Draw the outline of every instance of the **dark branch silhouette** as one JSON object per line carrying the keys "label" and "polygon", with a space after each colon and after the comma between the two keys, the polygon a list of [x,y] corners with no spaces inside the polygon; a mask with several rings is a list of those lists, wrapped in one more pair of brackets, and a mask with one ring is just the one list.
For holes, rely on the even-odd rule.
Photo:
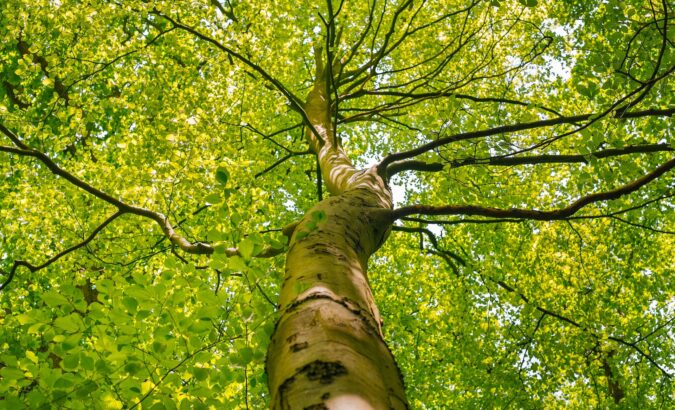
{"label": "dark branch silhouette", "polygon": [[271,83],[287,100],[291,107],[302,116],[306,126],[311,129],[314,134],[318,136],[320,135],[309,120],[308,116],[304,110],[302,100],[285,87],[280,81],[273,77],[259,65],[253,62],[249,59],[211,37],[204,34],[192,27],[185,25],[158,11],[154,11],[155,14],[167,20],[175,27],[190,33],[198,38],[211,44],[222,51],[240,61],[260,74],[263,78]]}
{"label": "dark branch silhouette", "polygon": [[[573,124],[589,120],[593,121],[598,114],[582,114],[584,115],[570,116],[543,120],[526,123],[507,125],[481,130],[457,134],[437,139],[414,149],[393,154],[387,156],[378,164],[378,169],[381,174],[385,174],[387,167],[394,162],[412,158],[430,151],[436,148],[456,142],[486,137],[494,135],[517,132],[518,131],[541,128],[564,124]],[[675,107],[671,107],[664,109],[651,109],[647,110],[623,113],[620,116],[615,114],[613,118],[624,119],[637,118],[651,116],[672,116],[675,112]]]}
{"label": "dark branch silhouette", "polygon": [[[97,188],[72,174],[59,166],[47,155],[24,144],[19,137],[0,123],[0,131],[10,139],[17,147],[0,146],[0,151],[27,157],[32,157],[43,163],[52,173],[61,177],[73,185],[117,208],[117,212],[96,229],[92,235],[85,241],[68,249],[57,255],[45,265],[35,266],[26,262],[16,261],[8,274],[8,278],[0,289],[4,289],[14,276],[15,271],[18,266],[24,266],[34,271],[47,266],[64,255],[82,247],[92,240],[95,235],[113,220],[124,214],[133,214],[152,220],[158,224],[164,234],[171,242],[175,246],[188,253],[202,255],[214,254],[215,249],[212,245],[202,242],[191,242],[176,232],[167,217],[161,213],[144,208],[128,204],[117,198]],[[267,247],[255,256],[260,257],[271,257],[281,254],[284,250]],[[238,255],[240,251],[236,248],[227,248],[222,251],[228,256]]]}
{"label": "dark branch silhouette", "polygon": [[82,241],[64,250],[53,256],[46,261],[39,265],[34,265],[26,261],[19,260],[15,260],[8,273],[0,271],[6,277],[0,286],[0,290],[4,290],[8,286],[15,276],[17,269],[22,266],[33,272],[43,269],[55,262],[64,256],[72,252],[85,246],[89,243],[108,225],[123,214],[125,213],[119,210],[109,217],[96,228],[92,232],[89,236]]}
{"label": "dark branch silhouette", "polygon": [[644,145],[628,146],[626,147],[602,150],[583,155],[579,154],[555,155],[539,155],[516,157],[507,157],[469,158],[452,161],[450,165],[454,168],[469,165],[511,166],[515,165],[534,164],[561,163],[589,163],[592,158],[599,159],[640,153],[669,152],[675,151],[675,149],[668,144],[646,144]]}
{"label": "dark branch silhouette", "polygon": [[[553,311],[547,308],[542,307],[536,304],[529,298],[513,287],[500,280],[499,281],[489,278],[492,281],[505,290],[511,293],[515,293],[520,299],[534,307],[535,309],[544,314],[555,318],[561,321],[588,333],[596,339],[601,339],[602,337],[598,335],[592,330],[573,319]],[[607,336],[607,339],[611,340],[617,343],[631,348],[658,368],[665,377],[670,378],[673,376],[660,365],[654,358],[637,345],[641,340],[634,342],[625,341],[625,339],[613,336]]]}
{"label": "dark branch silhouette", "polygon": [[582,208],[592,203],[615,199],[635,191],[669,171],[675,167],[675,159],[672,159],[650,173],[627,184],[613,190],[588,195],[579,199],[566,207],[549,211],[516,208],[504,209],[471,205],[456,205],[438,206],[416,205],[399,208],[392,211],[392,218],[396,220],[413,214],[434,215],[471,215],[495,218],[506,218],[540,220],[562,220],[571,216]]}

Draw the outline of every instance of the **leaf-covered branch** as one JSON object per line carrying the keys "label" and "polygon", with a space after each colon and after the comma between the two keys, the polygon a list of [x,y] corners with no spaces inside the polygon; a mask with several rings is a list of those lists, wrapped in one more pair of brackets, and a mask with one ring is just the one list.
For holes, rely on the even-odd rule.
{"label": "leaf-covered branch", "polygon": [[[455,253],[441,248],[438,243],[438,240],[435,234],[428,229],[420,227],[393,226],[392,230],[395,231],[411,233],[417,233],[425,235],[431,243],[434,249],[432,250],[428,250],[428,253],[436,255],[442,258],[450,267],[456,275],[459,275],[459,271],[455,263],[455,262],[462,266],[466,265],[465,260]],[[423,242],[421,239],[420,244],[420,249],[424,249]]]}
{"label": "leaf-covered branch", "polygon": [[[59,176],[79,188],[117,208],[117,213],[103,224],[101,229],[111,221],[124,214],[132,214],[153,220],[159,225],[164,235],[176,246],[187,253],[196,254],[211,254],[215,251],[212,245],[202,242],[191,242],[176,232],[174,228],[166,216],[158,212],[128,204],[77,177],[59,166],[48,155],[29,147],[21,141],[19,137],[0,123],[0,131],[13,141],[17,147],[0,146],[0,152],[6,152],[22,156],[33,157],[41,162],[54,174]],[[270,248],[262,251],[258,257],[269,257],[277,255],[283,251]],[[239,251],[235,248],[228,248],[223,251],[229,256],[237,255]],[[73,250],[85,245],[81,245]]]}
{"label": "leaf-covered branch", "polygon": [[[547,127],[564,124],[572,124],[594,119],[598,114],[585,114],[581,115],[555,118],[531,122],[501,126],[487,129],[457,134],[440,138],[411,150],[390,154],[383,159],[378,166],[378,171],[384,175],[387,167],[394,162],[412,158],[430,151],[436,148],[456,142],[486,137],[494,135]],[[637,118],[651,116],[672,116],[675,112],[675,107],[661,109],[653,109],[623,113],[619,115],[612,116],[618,119],[624,119]]]}
{"label": "leaf-covered branch", "polygon": [[[548,154],[517,157],[504,157],[504,156],[484,158],[469,158],[452,161],[450,165],[454,168],[469,165],[511,166],[515,165],[557,163],[589,163],[593,158],[600,159],[631,154],[661,152],[675,151],[675,148],[668,144],[644,144],[603,150],[592,152],[588,154],[546,155]],[[389,168],[393,167],[396,164],[392,164]]]}
{"label": "leaf-covered branch", "polygon": [[292,108],[302,116],[306,126],[312,130],[315,135],[320,135],[309,120],[303,106],[302,100],[294,94],[278,80],[260,66],[244,56],[213,38],[208,36],[194,28],[181,23],[165,14],[155,10],[154,13],[170,22],[175,27],[183,30],[206,42],[211,44],[222,51],[240,61],[247,66],[251,68],[261,75],[264,79],[268,81],[285,97]]}
{"label": "leaf-covered branch", "polygon": [[109,217],[96,228],[92,231],[90,235],[82,241],[58,253],[39,265],[34,265],[26,261],[20,260],[15,260],[8,273],[0,271],[6,277],[0,286],[0,290],[4,290],[8,286],[15,276],[17,269],[22,266],[33,272],[43,269],[55,262],[64,256],[87,245],[108,225],[116,219],[125,213],[119,210]]}
{"label": "leaf-covered branch", "polygon": [[[536,304],[529,298],[513,287],[500,280],[492,280],[498,285],[507,292],[514,293],[522,300],[526,303],[532,305],[535,309],[543,314],[557,319],[581,330],[587,332],[597,339],[601,339],[602,337],[598,335],[586,326],[573,319],[549,309]],[[660,371],[665,376],[671,379],[672,375],[659,364],[653,357],[638,346],[639,341],[634,342],[630,342],[622,338],[614,336],[607,336],[608,339],[624,346],[629,347],[636,351],[639,355],[645,358]]]}
{"label": "leaf-covered branch", "polygon": [[635,191],[669,171],[675,167],[675,159],[671,159],[650,173],[627,184],[613,190],[592,194],[581,198],[566,207],[549,211],[516,208],[504,209],[471,205],[458,205],[438,206],[416,205],[399,208],[392,211],[393,220],[416,214],[433,215],[468,215],[483,216],[493,218],[507,218],[541,220],[560,220],[568,218],[584,207],[593,203],[615,199]]}

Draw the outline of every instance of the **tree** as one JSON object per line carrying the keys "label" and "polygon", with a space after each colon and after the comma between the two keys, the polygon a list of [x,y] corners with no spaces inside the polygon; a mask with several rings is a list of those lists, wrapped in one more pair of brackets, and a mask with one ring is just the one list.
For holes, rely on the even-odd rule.
{"label": "tree", "polygon": [[0,306],[0,393],[4,407],[129,408],[303,408],[668,407],[672,402],[674,296],[672,138],[674,48],[673,7],[665,1],[539,2],[532,0],[258,2],[226,0],[180,2],[92,0],[8,0],[1,3],[0,183]]}

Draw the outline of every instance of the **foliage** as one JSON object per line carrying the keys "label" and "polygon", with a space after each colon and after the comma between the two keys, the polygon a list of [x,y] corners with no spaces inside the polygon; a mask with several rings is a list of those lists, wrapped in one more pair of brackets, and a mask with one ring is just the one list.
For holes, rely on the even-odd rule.
{"label": "foliage", "polygon": [[[442,172],[401,172],[390,180],[397,205],[471,205],[503,209],[558,209],[592,193],[610,191],[645,176],[672,158],[675,54],[672,4],[655,1],[398,1],[386,2],[211,1],[4,0],[0,7],[0,122],[6,129],[0,140],[0,282],[15,274],[0,296],[0,408],[91,408],[263,408],[267,402],[263,359],[275,321],[275,302],[283,277],[283,257],[257,258],[284,250],[286,239],[280,229],[298,219],[317,201],[316,159],[307,149],[302,117],[296,108],[314,82],[314,48],[320,48],[334,64],[335,121],[345,152],[360,167],[450,136],[494,129],[498,131],[439,145],[415,158],[444,165]],[[412,408],[565,407],[669,407],[673,405],[675,290],[673,179],[667,173],[637,189],[554,221],[468,215],[415,218],[410,211],[371,262],[368,275],[383,316],[385,336],[402,370]],[[54,171],[49,162],[127,205],[162,213],[187,242],[208,244],[209,254],[191,254],[170,238],[155,216],[122,209]],[[582,116],[511,131],[499,127]],[[326,215],[316,214],[312,223],[322,223]]]}

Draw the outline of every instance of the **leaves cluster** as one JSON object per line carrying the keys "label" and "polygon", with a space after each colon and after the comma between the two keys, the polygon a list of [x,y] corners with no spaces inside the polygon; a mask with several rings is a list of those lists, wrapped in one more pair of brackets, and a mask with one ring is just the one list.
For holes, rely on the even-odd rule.
{"label": "leaves cluster", "polygon": [[[672,5],[661,1],[546,2],[511,0],[297,2],[213,1],[5,0],[0,7],[0,123],[73,175],[130,205],[161,212],[187,241],[212,245],[212,256],[184,254],[155,223],[137,214],[124,214],[107,225],[90,241],[38,271],[14,263],[26,260],[35,267],[84,240],[115,212],[115,207],[52,173],[46,164],[22,153],[5,133],[0,141],[0,281],[16,268],[16,278],[0,292],[0,408],[90,408],[93,402],[106,408],[264,408],[268,401],[263,360],[275,319],[275,302],[284,271],[282,258],[259,259],[266,248],[284,249],[281,227],[297,219],[317,201],[317,167],[307,150],[298,106],[315,80],[313,49],[320,45],[336,67],[331,84],[331,105],[341,145],[358,167],[453,135],[584,114],[584,119],[454,141],[423,152],[414,159],[441,164],[442,172],[400,173],[390,181],[397,206],[463,204],[500,208],[553,209],[594,192],[607,191],[636,180],[672,158],[673,71],[675,55]],[[662,408],[672,406],[674,287],[674,211],[672,175],[667,174],[634,193],[591,206],[568,220],[548,222],[461,217],[398,221],[408,232],[395,232],[372,260],[369,277],[382,313],[387,340],[398,360],[413,408],[590,407]],[[583,161],[538,163],[535,157],[581,154]],[[597,153],[647,146],[657,149],[603,157]],[[329,221],[319,212],[296,238]],[[499,160],[526,158],[520,165],[498,165]],[[653,110],[666,114],[628,115]]]}

